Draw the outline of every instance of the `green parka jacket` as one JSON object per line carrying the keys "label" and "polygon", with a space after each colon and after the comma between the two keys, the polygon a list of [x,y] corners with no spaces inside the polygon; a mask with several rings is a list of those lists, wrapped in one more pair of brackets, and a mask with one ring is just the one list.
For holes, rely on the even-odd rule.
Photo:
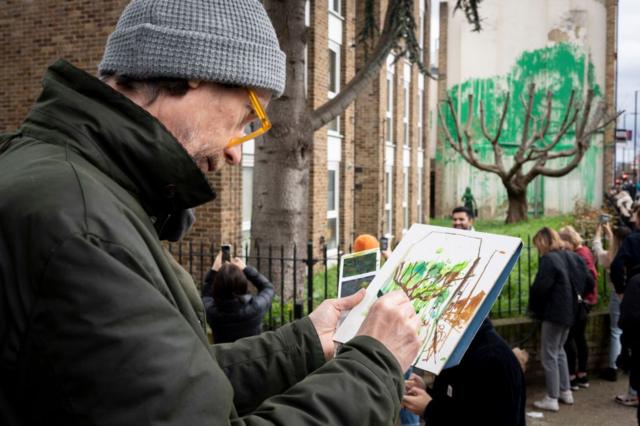
{"label": "green parka jacket", "polygon": [[402,389],[402,372],[390,352],[374,338],[358,337],[343,346],[336,358],[325,363],[316,330],[306,318],[268,333],[231,344],[209,345],[202,327],[202,305],[193,301],[194,282],[163,250],[157,232],[170,214],[211,201],[215,196],[206,179],[182,147],[156,119],[102,82],[61,60],[45,73],[42,94],[18,132],[0,138],[0,424],[9,426],[30,424],[125,425],[368,425],[391,424],[397,416]]}

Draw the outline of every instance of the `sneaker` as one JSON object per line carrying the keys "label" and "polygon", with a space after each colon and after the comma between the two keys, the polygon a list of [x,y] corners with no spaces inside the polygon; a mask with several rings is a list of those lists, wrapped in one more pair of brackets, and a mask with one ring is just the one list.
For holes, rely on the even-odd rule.
{"label": "sneaker", "polygon": [[567,390],[565,391],[561,391],[560,394],[559,401],[565,404],[570,405],[574,404],[574,400],[573,398],[572,391],[571,390]]}
{"label": "sneaker", "polygon": [[638,405],[638,396],[634,396],[627,393],[628,394],[623,394],[615,396],[614,401],[622,405],[633,407],[637,407]]}
{"label": "sneaker", "polygon": [[575,377],[574,379],[570,380],[570,388],[571,390],[576,391],[580,389],[580,388],[577,377],[576,379]]}
{"label": "sneaker", "polygon": [[601,376],[601,378],[605,380],[614,382],[617,381],[617,369],[611,368],[609,367],[602,371]]}
{"label": "sneaker", "polygon": [[575,381],[579,388],[585,388],[585,389],[589,387],[589,381],[587,376],[585,375],[586,376],[577,377],[575,380]]}
{"label": "sneaker", "polygon": [[552,411],[556,412],[559,411],[559,407],[558,400],[554,398],[548,397],[550,396],[545,396],[542,400],[536,401],[533,403],[534,407],[545,410]]}

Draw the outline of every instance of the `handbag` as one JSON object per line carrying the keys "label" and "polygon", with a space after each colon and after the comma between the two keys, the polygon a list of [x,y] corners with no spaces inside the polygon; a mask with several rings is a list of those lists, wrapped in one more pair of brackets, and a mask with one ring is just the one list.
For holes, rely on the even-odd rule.
{"label": "handbag", "polygon": [[576,321],[586,321],[588,314],[590,310],[590,306],[584,301],[580,295],[578,295],[578,303],[576,315]]}
{"label": "handbag", "polygon": [[576,321],[586,321],[588,314],[590,310],[590,306],[586,302],[578,291],[573,279],[573,277],[569,274],[569,280],[571,284],[574,294],[576,295],[577,303],[575,318]]}

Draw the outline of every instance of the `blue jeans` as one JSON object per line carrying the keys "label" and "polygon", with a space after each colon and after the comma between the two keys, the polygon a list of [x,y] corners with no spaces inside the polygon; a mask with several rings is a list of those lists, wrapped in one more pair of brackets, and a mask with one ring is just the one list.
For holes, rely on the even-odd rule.
{"label": "blue jeans", "polygon": [[[417,415],[401,407],[400,412],[400,424],[403,426],[420,426],[420,416]],[[408,367],[410,368],[405,372],[404,377],[405,380],[409,378],[412,372],[412,367]]]}
{"label": "blue jeans", "polygon": [[609,303],[610,325],[610,337],[609,360],[609,367],[613,369],[617,369],[616,360],[621,351],[620,337],[623,331],[618,327],[618,323],[620,315],[620,302],[617,294],[612,290]]}
{"label": "blue jeans", "polygon": [[[621,351],[620,337],[623,331],[618,327],[618,323],[620,315],[620,301],[618,295],[612,290],[609,303],[610,325],[610,340],[609,363],[609,368],[618,369],[615,362]],[[628,390],[629,395],[637,395],[637,391],[630,386]]]}

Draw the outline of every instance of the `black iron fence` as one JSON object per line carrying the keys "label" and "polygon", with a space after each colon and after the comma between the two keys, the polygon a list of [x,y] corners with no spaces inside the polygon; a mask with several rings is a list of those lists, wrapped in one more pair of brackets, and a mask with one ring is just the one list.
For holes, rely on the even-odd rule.
{"label": "black iron fence", "polygon": [[[319,256],[315,256],[311,243],[302,249],[294,246],[290,256],[286,256],[285,246],[253,247],[250,252],[248,247],[234,253],[234,257],[240,257],[248,264],[254,267],[271,280],[276,288],[276,294],[269,312],[265,318],[265,328],[274,329],[284,324],[309,313],[325,299],[336,297],[337,291],[341,254],[331,255],[325,246]],[[530,235],[523,239],[524,246],[520,256],[490,314],[494,318],[504,318],[527,315],[529,290],[537,273],[539,258],[537,251],[532,245]],[[219,249],[219,245],[208,242],[196,242],[191,241],[169,244],[169,250],[183,267],[193,276],[199,287],[206,272],[210,268]],[[607,275],[603,270],[599,270],[598,288],[600,296],[598,306],[604,306],[608,301],[610,292]]]}

